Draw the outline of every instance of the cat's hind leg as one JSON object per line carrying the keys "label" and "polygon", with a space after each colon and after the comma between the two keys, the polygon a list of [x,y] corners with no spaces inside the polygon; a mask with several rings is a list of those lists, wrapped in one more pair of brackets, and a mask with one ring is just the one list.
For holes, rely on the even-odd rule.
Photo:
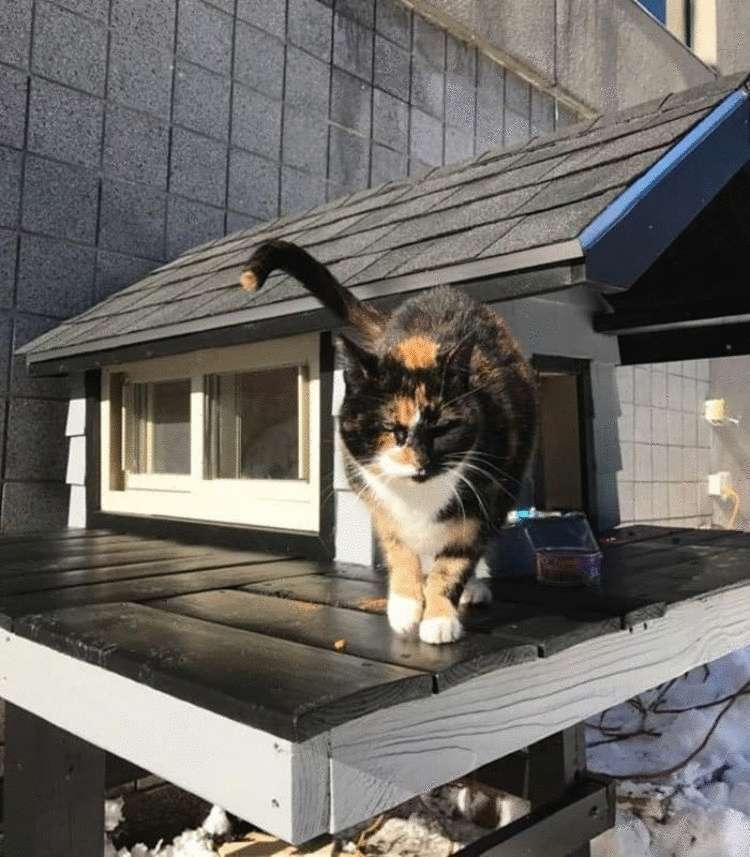
{"label": "cat's hind leg", "polygon": [[490,575],[489,568],[484,557],[478,562],[473,575],[466,583],[465,587],[460,599],[460,605],[476,605],[490,602],[492,599],[492,592],[486,580]]}

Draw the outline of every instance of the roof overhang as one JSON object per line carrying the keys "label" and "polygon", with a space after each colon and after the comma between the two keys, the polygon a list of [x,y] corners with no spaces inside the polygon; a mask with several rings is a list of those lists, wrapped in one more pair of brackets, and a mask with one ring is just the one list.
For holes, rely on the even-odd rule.
{"label": "roof overhang", "polygon": [[678,237],[726,184],[750,159],[750,100],[744,88],[734,92],[725,99],[583,230],[580,241],[584,251],[588,279],[613,289],[629,289]]}
{"label": "roof overhang", "polygon": [[[750,161],[750,101],[743,76],[719,80],[708,96],[695,90],[667,98],[652,109],[667,129],[671,121],[688,120],[671,135],[660,136],[662,125],[642,121],[642,112],[606,117],[575,132],[509,154],[490,153],[469,163],[435,171],[438,183],[446,176],[489,166],[492,180],[498,175],[494,162],[509,157],[507,171],[512,175],[515,161],[534,164],[557,156],[561,166],[567,153],[590,147],[599,178],[588,181],[586,158],[567,175],[579,196],[559,198],[551,192],[555,182],[534,178],[552,211],[565,211],[571,222],[557,217],[558,232],[541,219],[539,227],[549,242],[535,245],[538,237],[527,229],[528,248],[488,254],[487,249],[430,260],[431,268],[399,276],[397,272],[350,283],[353,294],[388,309],[406,295],[449,282],[486,303],[529,297],[588,283],[602,290],[614,312],[593,319],[594,330],[619,336],[625,359],[635,359],[636,348],[642,348],[640,362],[656,359],[656,339],[679,330],[682,338],[670,340],[675,348],[682,342],[687,357],[686,331],[704,328],[740,327],[750,315],[750,301],[737,286],[706,296],[705,273],[703,294],[673,294],[659,304],[681,255],[703,253],[694,267],[700,269],[709,257],[708,248],[693,240],[695,225],[720,216],[715,210]],[[25,350],[30,370],[35,375],[61,374],[165,354],[315,331],[334,330],[341,324],[310,295],[293,291],[287,297],[271,302],[221,304],[213,314],[170,313],[163,298],[165,316],[150,312],[147,325],[121,324],[97,339],[78,332],[40,348],[38,340]],[[228,276],[238,264],[239,244],[252,238],[240,235],[214,243],[229,243],[224,266],[200,270],[207,278],[223,272],[222,288],[234,288]],[[166,281],[173,288],[186,267],[200,268],[216,249],[209,245],[155,272],[156,280],[173,270],[178,273]],[[617,135],[632,140],[643,139],[642,148],[616,158],[596,160],[596,146],[616,141]],[[403,196],[400,185],[395,195],[385,187],[339,203],[344,219],[366,198],[391,192],[392,206]],[[601,180],[601,175],[639,156],[642,160],[614,184]],[[750,197],[750,174],[747,170],[747,192],[741,201],[743,224]],[[462,231],[446,231],[447,240],[465,241]],[[432,191],[411,187],[421,200]],[[736,246],[750,245],[750,225],[744,238]],[[436,249],[444,239],[441,231],[432,239]],[[465,195],[463,207],[477,200]],[[497,198],[497,190],[479,200]],[[270,229],[286,228],[282,220]],[[709,222],[709,234],[718,231]],[[369,244],[354,252],[365,253]],[[619,129],[608,136],[610,126]]]}
{"label": "roof overhang", "polygon": [[[61,375],[132,361],[208,348],[269,339],[297,334],[339,329],[342,322],[310,295],[275,304],[259,306],[213,318],[209,329],[202,318],[167,327],[161,338],[155,341],[149,331],[112,337],[107,350],[92,352],[84,345],[28,355],[29,373],[36,376]],[[351,288],[355,296],[385,309],[392,307],[405,295],[448,283],[454,284],[481,302],[508,300],[560,291],[586,282],[583,261],[583,251],[578,239],[563,242],[453,266],[392,279],[382,283],[370,283]]]}

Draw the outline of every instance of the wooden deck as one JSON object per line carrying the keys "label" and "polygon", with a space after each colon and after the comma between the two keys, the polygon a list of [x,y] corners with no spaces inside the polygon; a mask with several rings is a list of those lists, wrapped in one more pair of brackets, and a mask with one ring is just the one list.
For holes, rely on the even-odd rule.
{"label": "wooden deck", "polygon": [[0,538],[0,694],[19,707],[222,805],[288,840],[299,841],[358,822],[409,797],[524,746],[702,662],[750,642],[750,536],[733,533],[641,527],[617,531],[604,541],[604,575],[599,588],[560,590],[517,581],[494,582],[495,604],[466,611],[467,638],[454,645],[436,647],[395,637],[385,620],[385,583],[379,571],[98,531],[68,531]]}

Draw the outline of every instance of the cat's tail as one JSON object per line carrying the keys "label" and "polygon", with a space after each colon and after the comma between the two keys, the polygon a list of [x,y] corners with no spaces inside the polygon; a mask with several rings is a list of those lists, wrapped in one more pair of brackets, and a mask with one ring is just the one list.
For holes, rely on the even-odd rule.
{"label": "cat's tail", "polygon": [[282,270],[296,279],[344,322],[353,326],[367,339],[372,339],[382,332],[385,317],[376,309],[360,301],[341,285],[328,268],[303,249],[295,244],[279,240],[272,240],[259,246],[244,267],[240,280],[242,287],[250,292],[259,290],[273,270]]}

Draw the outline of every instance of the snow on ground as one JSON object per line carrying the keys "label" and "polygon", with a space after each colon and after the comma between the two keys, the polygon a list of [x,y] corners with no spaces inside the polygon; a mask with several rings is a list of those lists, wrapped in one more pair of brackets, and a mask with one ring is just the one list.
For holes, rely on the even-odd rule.
{"label": "snow on ground", "polygon": [[[703,750],[688,765],[667,777],[620,782],[618,786],[618,815],[616,828],[595,840],[591,857],[750,857],[750,694],[741,696],[726,713]],[[625,732],[652,731],[660,735],[644,735],[589,748],[588,763],[591,770],[616,775],[665,771],[686,757],[700,745],[724,706],[720,705],[696,709],[700,705],[720,700],[738,691],[750,678],[750,647],[712,663],[707,671],[700,667],[675,683],[659,702],[658,709],[689,709],[681,713],[644,714],[629,702],[607,711],[602,724],[607,729],[616,727]],[[586,731],[589,745],[608,737],[594,728]],[[640,695],[645,709],[657,699],[657,690]],[[599,725],[599,717],[588,721]]]}
{"label": "snow on ground", "polygon": [[158,843],[152,850],[142,844],[137,844],[130,850],[126,848],[115,849],[108,834],[115,830],[123,820],[123,798],[116,799],[105,803],[105,826],[106,832],[103,857],[216,857],[214,839],[226,836],[230,830],[230,824],[224,811],[215,805],[199,829],[183,832],[170,844]]}

